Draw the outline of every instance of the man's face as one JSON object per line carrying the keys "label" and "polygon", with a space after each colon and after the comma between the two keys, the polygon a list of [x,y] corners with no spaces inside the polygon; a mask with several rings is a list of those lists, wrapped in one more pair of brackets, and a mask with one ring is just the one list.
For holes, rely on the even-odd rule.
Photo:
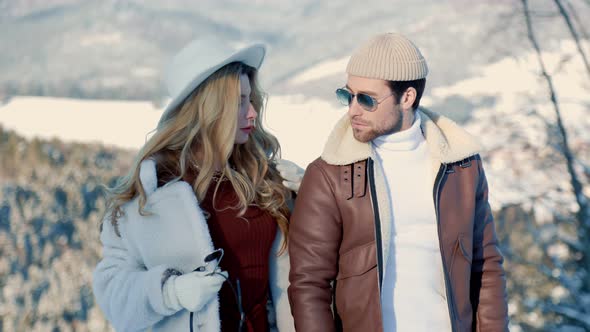
{"label": "man's face", "polygon": [[352,101],[349,106],[348,115],[350,119],[355,139],[361,142],[368,142],[382,135],[392,134],[401,130],[403,117],[400,105],[397,101],[396,96],[386,97],[391,95],[392,91],[385,80],[373,79],[349,75],[346,87],[352,94],[364,93],[371,96],[380,102],[374,111],[370,112],[365,110],[358,103],[356,97]]}

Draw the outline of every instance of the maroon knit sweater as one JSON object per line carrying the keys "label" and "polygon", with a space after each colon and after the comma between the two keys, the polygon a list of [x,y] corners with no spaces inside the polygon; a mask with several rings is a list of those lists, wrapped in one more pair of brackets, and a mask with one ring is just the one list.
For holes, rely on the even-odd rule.
{"label": "maroon knit sweater", "polygon": [[[246,317],[244,331],[269,331],[266,307],[266,303],[269,296],[269,257],[272,244],[278,227],[273,217],[267,212],[255,206],[250,206],[243,217],[237,217],[238,210],[232,208],[238,203],[235,191],[229,181],[222,180],[214,202],[213,198],[216,182],[212,183],[205,198],[200,204],[202,209],[209,215],[207,221],[214,247],[224,249],[224,255],[220,264],[221,269],[228,272],[232,283],[236,288],[236,279],[239,278],[242,295],[242,304]],[[220,293],[220,314],[222,331],[233,332],[237,331],[240,318],[237,304],[231,288],[226,282],[222,287]]]}

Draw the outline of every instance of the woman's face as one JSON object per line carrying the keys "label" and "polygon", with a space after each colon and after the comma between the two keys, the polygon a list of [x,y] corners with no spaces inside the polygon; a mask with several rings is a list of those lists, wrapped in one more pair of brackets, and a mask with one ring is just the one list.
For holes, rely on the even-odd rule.
{"label": "woman's face", "polygon": [[247,142],[250,134],[255,128],[255,121],[257,114],[250,100],[251,89],[249,77],[245,74],[240,75],[240,91],[241,93],[239,107],[237,128],[235,136],[235,144],[243,144]]}

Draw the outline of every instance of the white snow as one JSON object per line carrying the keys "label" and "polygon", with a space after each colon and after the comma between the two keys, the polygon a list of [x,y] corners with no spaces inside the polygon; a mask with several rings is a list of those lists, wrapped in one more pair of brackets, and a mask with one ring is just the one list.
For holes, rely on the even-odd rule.
{"label": "white snow", "polygon": [[334,75],[341,75],[345,77],[344,73],[348,62],[350,57],[347,56],[342,58],[333,60],[329,60],[323,61],[303,71],[290,79],[289,83],[293,85],[299,85],[318,80],[327,77]]}
{"label": "white snow", "polygon": [[[0,125],[7,129],[11,129],[28,138],[37,137],[47,139],[58,138],[65,141],[93,143],[100,143],[130,149],[137,149],[141,147],[148,136],[155,128],[163,109],[154,107],[151,102],[83,100],[47,97],[23,97],[14,97],[4,105],[0,106]],[[318,99],[312,99],[301,96],[278,96],[269,98],[264,124],[269,131],[276,135],[282,145],[282,156],[304,167],[320,155],[327,137],[336,121],[344,114],[345,109],[337,107],[337,103],[331,103]]]}
{"label": "white snow", "polygon": [[43,97],[14,97],[6,104],[0,107],[0,123],[4,128],[11,129],[28,138],[36,137],[47,139],[58,138],[65,141],[96,143],[134,149],[139,148],[144,142],[149,131],[153,130],[161,114],[162,110],[154,108],[150,102],[120,101],[81,100],[61,98]]}
{"label": "white snow", "polygon": [[80,45],[85,47],[90,46],[94,46],[104,44],[109,45],[121,43],[124,39],[122,34],[119,32],[114,32],[112,33],[99,33],[89,34],[83,37],[80,41]]}
{"label": "white snow", "polygon": [[283,158],[293,161],[299,165],[304,167],[319,156],[323,150],[326,141],[335,124],[346,112],[346,108],[342,107],[335,103],[330,103],[320,99],[309,98],[299,95],[297,96],[285,96],[271,97],[268,102],[265,122],[266,126],[278,139],[281,145]]}

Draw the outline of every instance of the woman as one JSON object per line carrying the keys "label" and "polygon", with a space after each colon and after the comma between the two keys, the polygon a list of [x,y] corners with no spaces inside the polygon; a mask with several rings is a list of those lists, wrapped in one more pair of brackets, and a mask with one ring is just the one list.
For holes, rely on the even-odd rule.
{"label": "woman", "polygon": [[263,95],[257,83],[257,72],[264,58],[265,48],[261,45],[254,45],[236,51],[217,39],[193,41],[174,58],[167,74],[167,85],[173,98],[161,117],[156,132],[141,149],[131,170],[110,192],[108,210],[100,232],[104,256],[94,271],[93,288],[98,303],[117,331],[142,331],[151,327],[154,331],[267,331],[271,328],[281,331],[295,331],[286,294],[289,263],[286,251],[286,237],[289,213],[287,203],[291,196],[275,166],[279,146],[276,138],[264,130],[260,120],[263,109]]}

